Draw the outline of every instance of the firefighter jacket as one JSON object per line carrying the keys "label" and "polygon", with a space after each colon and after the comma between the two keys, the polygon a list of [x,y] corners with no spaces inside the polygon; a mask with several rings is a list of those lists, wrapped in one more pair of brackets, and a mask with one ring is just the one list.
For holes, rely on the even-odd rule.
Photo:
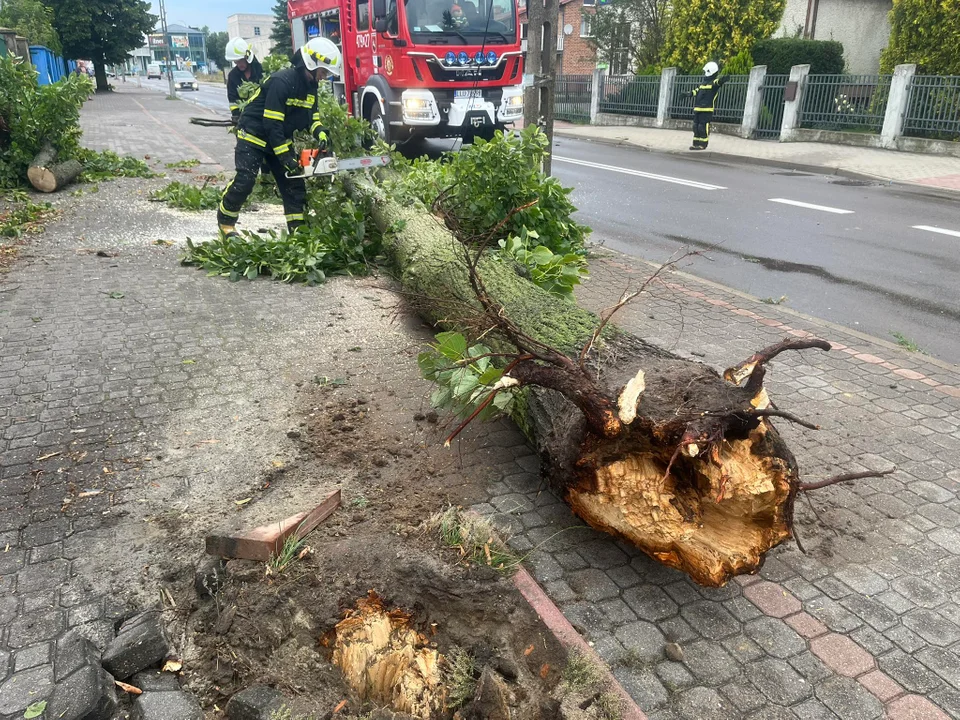
{"label": "firefighter jacket", "polygon": [[720,77],[714,76],[710,76],[705,78],[697,88],[692,91],[694,95],[694,112],[701,112],[707,111],[712,112],[715,110],[715,102],[721,86],[727,81],[727,76]]}
{"label": "firefighter jacket", "polygon": [[295,161],[292,149],[293,133],[298,130],[308,130],[313,134],[321,127],[317,96],[318,84],[309,80],[302,66],[293,66],[270,75],[244,108],[238,123],[238,138],[271,152],[277,156],[284,165]]}
{"label": "firefighter jacket", "polygon": [[258,60],[254,59],[249,63],[251,74],[249,80],[245,77],[245,73],[235,66],[227,76],[227,92],[229,107],[232,117],[236,121],[239,116],[241,99],[239,93],[240,86],[245,82],[251,82],[259,85],[263,77],[263,70],[261,65]]}

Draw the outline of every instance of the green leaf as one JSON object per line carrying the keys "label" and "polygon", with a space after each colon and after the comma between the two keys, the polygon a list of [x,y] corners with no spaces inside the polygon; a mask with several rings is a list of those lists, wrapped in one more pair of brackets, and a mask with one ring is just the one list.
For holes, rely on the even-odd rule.
{"label": "green leaf", "polygon": [[495,367],[490,367],[479,376],[478,382],[482,385],[491,385],[497,382],[503,376],[503,370]]}
{"label": "green leaf", "polygon": [[24,720],[31,720],[39,717],[46,711],[47,701],[39,701],[41,702],[34,703],[27,707],[23,716]]}
{"label": "green leaf", "polygon": [[458,360],[464,357],[467,349],[466,339],[461,333],[453,332],[445,332],[437,334],[436,338],[438,343],[437,348],[442,355],[452,360]]}

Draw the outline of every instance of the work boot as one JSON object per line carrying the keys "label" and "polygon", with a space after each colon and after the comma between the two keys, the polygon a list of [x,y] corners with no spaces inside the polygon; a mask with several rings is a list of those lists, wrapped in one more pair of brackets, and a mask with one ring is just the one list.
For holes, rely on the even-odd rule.
{"label": "work boot", "polygon": [[235,231],[235,226],[229,225],[220,224],[218,227],[220,233],[223,238],[228,238],[239,237],[239,234]]}
{"label": "work boot", "polygon": [[690,150],[697,150],[700,148],[696,145],[691,145],[689,149]]}

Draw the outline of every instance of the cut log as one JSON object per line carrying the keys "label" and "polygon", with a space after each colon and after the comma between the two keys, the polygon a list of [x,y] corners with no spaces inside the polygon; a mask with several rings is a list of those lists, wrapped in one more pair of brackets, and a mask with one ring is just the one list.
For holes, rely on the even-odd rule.
{"label": "cut log", "polygon": [[[540,454],[544,476],[576,513],[592,526],[629,541],[660,562],[683,571],[705,586],[722,586],[734,575],[758,572],[767,551],[791,537],[794,499],[799,488],[798,464],[767,416],[769,401],[761,384],[765,362],[782,350],[806,347],[830,348],[824,341],[788,341],[762,352],[730,371],[728,381],[704,364],[683,359],[610,326],[598,338],[585,369],[577,361],[601,321],[595,315],[546,292],[519,276],[509,265],[484,256],[477,264],[477,276],[482,278],[482,293],[496,300],[496,312],[484,312],[465,260],[463,247],[437,218],[411,208],[402,208],[366,185],[361,190],[375,197],[372,215],[382,230],[391,230],[389,250],[406,294],[422,316],[435,325],[479,336],[498,350],[515,352],[519,342],[535,348],[541,359],[518,358],[508,374],[525,388],[513,416]],[[495,316],[509,317],[517,331],[504,333]],[[544,363],[554,349],[564,356]]]}
{"label": "cut log", "polygon": [[62,163],[56,163],[57,152],[51,145],[47,144],[41,150],[30,164],[27,171],[28,179],[35,189],[41,192],[50,193],[60,189],[74,181],[83,169],[81,163],[75,160],[68,160]]}

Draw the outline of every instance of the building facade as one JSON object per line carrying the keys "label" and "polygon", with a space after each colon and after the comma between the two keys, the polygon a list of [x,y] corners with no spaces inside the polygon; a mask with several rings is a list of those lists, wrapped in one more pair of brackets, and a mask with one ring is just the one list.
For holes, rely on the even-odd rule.
{"label": "building facade", "polygon": [[166,64],[168,47],[171,58],[178,68],[193,70],[205,70],[208,64],[206,53],[205,38],[202,30],[176,24],[168,24],[166,35],[159,29],[147,37],[149,50],[152,56],[152,62]]}
{"label": "building facade", "polygon": [[[592,22],[597,0],[561,0],[559,9],[556,72],[560,75],[578,75],[591,74],[597,66],[597,57],[595,48],[591,45],[592,31]],[[524,49],[526,49],[527,25],[527,15],[524,2],[520,4],[520,18]]]}
{"label": "building facade", "polygon": [[241,13],[232,15],[227,18],[227,33],[230,38],[241,37],[249,43],[257,57],[262,58],[270,54],[276,44],[270,39],[270,35],[274,20],[273,15],[263,14],[245,14]]}
{"label": "building facade", "polygon": [[795,36],[818,40],[835,40],[843,44],[847,72],[854,74],[878,74],[880,55],[889,42],[890,28],[888,15],[892,7],[892,0],[787,0],[783,20],[777,36]]}

